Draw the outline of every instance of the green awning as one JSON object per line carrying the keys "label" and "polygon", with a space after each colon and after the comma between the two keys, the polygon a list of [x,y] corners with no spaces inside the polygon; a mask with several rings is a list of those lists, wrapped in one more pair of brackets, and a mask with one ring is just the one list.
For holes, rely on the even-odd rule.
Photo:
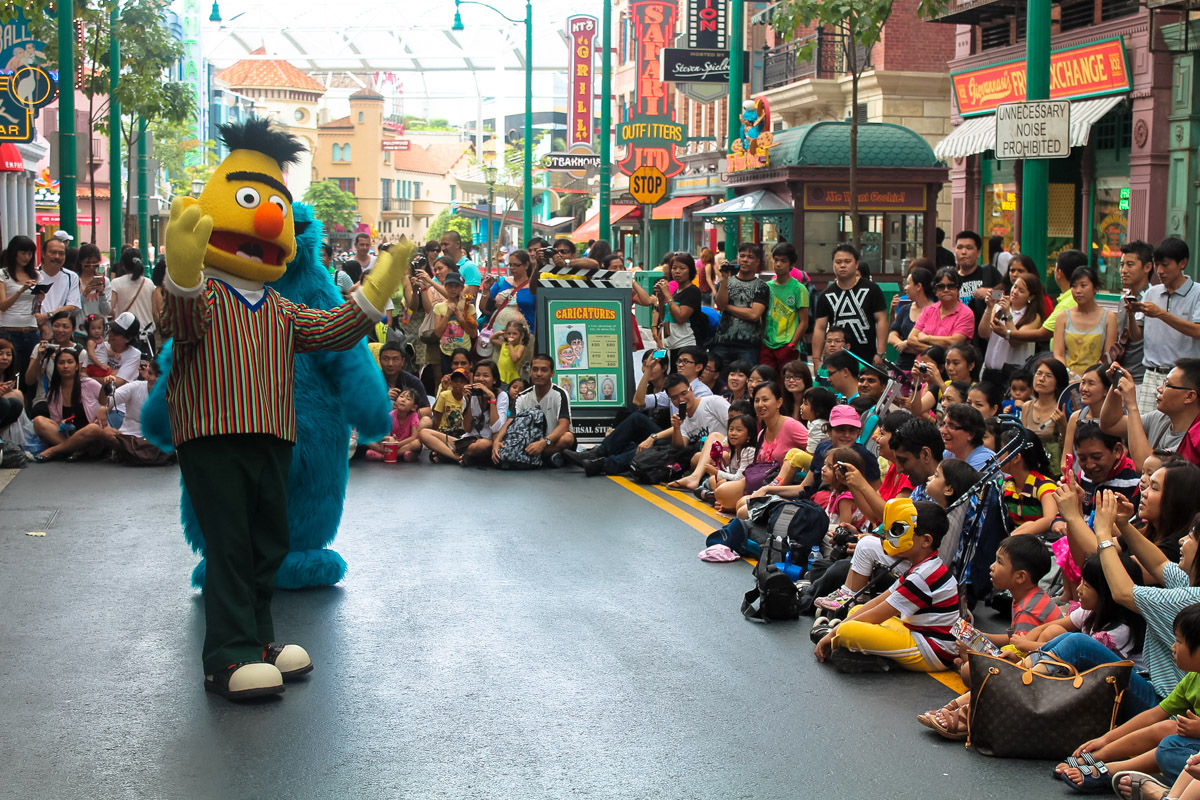
{"label": "green awning", "polygon": [[767,190],[758,190],[753,192],[695,212],[692,217],[714,218],[746,215],[761,216],[778,216],[792,213],[794,207],[775,194]]}

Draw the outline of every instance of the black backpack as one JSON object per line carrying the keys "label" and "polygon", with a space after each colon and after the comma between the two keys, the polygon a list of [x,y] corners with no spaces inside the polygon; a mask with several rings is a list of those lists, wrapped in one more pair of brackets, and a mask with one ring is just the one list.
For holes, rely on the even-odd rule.
{"label": "black backpack", "polygon": [[690,467],[691,456],[697,450],[692,446],[679,448],[668,443],[658,442],[653,446],[636,454],[632,460],[629,468],[633,482],[648,485],[665,483],[678,478],[684,474],[686,467]]}
{"label": "black backpack", "polygon": [[741,608],[743,615],[750,621],[764,623],[799,619],[800,613],[799,592],[791,579],[773,564],[783,560],[788,548],[783,537],[775,536],[768,541],[754,570],[755,587],[745,594]]}

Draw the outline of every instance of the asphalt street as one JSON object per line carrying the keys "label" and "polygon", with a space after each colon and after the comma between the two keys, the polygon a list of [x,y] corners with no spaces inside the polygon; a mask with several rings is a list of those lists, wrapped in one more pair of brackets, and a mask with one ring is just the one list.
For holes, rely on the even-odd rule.
{"label": "asphalt street", "polygon": [[702,563],[703,529],[717,524],[689,503],[570,470],[525,474],[421,465],[353,464],[342,529],[334,545],[351,567],[339,587],[277,594],[274,608],[280,637],[308,647],[317,669],[280,698],[239,707],[202,691],[199,661],[204,609],[188,578],[196,560],[183,540],[178,520],[178,471],[93,464],[30,465],[0,492],[0,709],[0,796],[15,798],[704,798],[1057,798],[1070,793],[1049,778],[1050,764],[987,759],[918,726],[913,715],[946,702],[953,692],[930,676],[914,674],[844,676],[813,661],[808,620],[764,626],[742,620],[738,603],[752,582],[748,565]]}

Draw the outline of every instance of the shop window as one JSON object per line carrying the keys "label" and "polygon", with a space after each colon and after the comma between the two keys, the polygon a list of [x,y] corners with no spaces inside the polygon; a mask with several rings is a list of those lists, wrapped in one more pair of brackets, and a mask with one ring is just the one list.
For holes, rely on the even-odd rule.
{"label": "shop window", "polygon": [[1014,16],[1014,28],[1015,34],[1014,39],[1014,43],[1021,43],[1026,40],[1027,10],[1025,4],[1018,4]]}
{"label": "shop window", "polygon": [[356,189],[356,180],[353,178],[336,178],[334,179],[337,183],[340,190],[354,194]]}
{"label": "shop window", "polygon": [[1004,238],[1006,248],[1011,243],[1014,230],[1016,211],[1016,183],[996,183],[984,187],[984,222],[982,226],[981,234],[985,240],[993,236],[1000,236]]}
{"label": "shop window", "polygon": [[1127,178],[1097,179],[1095,190],[1092,238],[1094,261],[1100,274],[1102,288],[1112,291],[1120,290],[1120,247],[1128,241],[1128,217],[1130,198],[1130,191]]}
{"label": "shop window", "polygon": [[1132,129],[1131,120],[1126,106],[1121,105],[1106,114],[1093,128],[1093,134],[1095,146],[1098,150],[1129,150],[1131,146],[1131,139]]}

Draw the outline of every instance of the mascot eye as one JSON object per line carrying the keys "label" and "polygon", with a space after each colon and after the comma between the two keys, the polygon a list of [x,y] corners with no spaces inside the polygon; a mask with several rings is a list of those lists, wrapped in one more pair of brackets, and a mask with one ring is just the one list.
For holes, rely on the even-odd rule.
{"label": "mascot eye", "polygon": [[286,218],[288,210],[288,205],[283,199],[276,195],[272,195],[269,199],[269,202],[279,208],[285,218]]}
{"label": "mascot eye", "polygon": [[245,208],[256,208],[260,202],[260,196],[257,190],[249,186],[245,186],[238,189],[236,193],[236,199],[238,204]]}

